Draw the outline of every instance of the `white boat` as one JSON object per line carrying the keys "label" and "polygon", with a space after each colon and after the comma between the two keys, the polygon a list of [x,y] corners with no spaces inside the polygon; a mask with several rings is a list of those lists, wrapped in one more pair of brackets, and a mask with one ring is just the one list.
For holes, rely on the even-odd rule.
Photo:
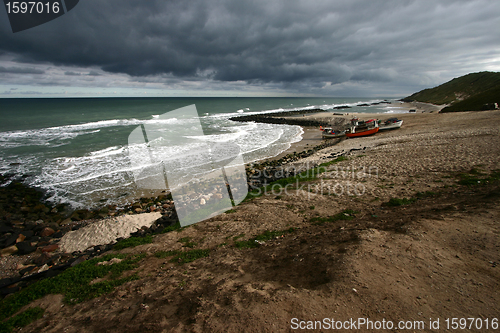
{"label": "white boat", "polygon": [[399,120],[396,118],[391,118],[387,120],[379,125],[379,130],[381,131],[386,130],[397,129],[401,128],[402,124],[403,124],[403,120]]}

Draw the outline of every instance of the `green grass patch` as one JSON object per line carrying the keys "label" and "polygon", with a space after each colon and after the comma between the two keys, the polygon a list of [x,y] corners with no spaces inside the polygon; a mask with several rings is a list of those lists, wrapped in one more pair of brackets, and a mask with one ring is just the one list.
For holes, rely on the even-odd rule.
{"label": "green grass patch", "polygon": [[[90,260],[70,268],[56,276],[39,281],[4,299],[0,303],[0,321],[7,319],[20,309],[35,300],[43,297],[49,294],[63,294],[65,303],[70,304],[74,304],[94,298],[114,290],[114,288],[126,282],[138,279],[136,274],[123,278],[119,278],[124,271],[135,269],[138,261],[145,257],[145,254],[131,256],[127,256],[123,254],[112,254]],[[121,262],[110,265],[97,265],[97,263],[110,260],[114,258],[122,259]],[[92,284],[90,284],[93,280],[107,277],[106,280]]]}
{"label": "green grass patch", "polygon": [[340,156],[333,160],[325,163],[320,164],[319,168],[320,167],[326,167],[331,165],[337,163],[348,160],[348,158],[344,156]]}
{"label": "green grass patch", "polygon": [[9,333],[16,328],[20,328],[24,327],[33,322],[43,317],[44,310],[39,307],[35,307],[27,310],[11,318],[5,322],[0,322],[0,333]]}
{"label": "green grass patch", "polygon": [[353,210],[347,209],[335,215],[326,217],[314,217],[310,219],[310,222],[317,225],[321,225],[327,222],[333,222],[341,220],[351,220],[355,218],[355,214],[359,213]]}
{"label": "green grass patch", "polygon": [[224,213],[228,214],[231,214],[236,212],[236,210],[232,209],[228,210]]}
{"label": "green grass patch", "polygon": [[115,250],[119,250],[130,247],[134,247],[140,245],[148,244],[152,243],[152,236],[148,235],[149,236],[141,237],[131,237],[120,241],[115,244],[113,248]]}
{"label": "green grass patch", "polygon": [[289,229],[281,231],[266,231],[262,234],[256,236],[248,240],[244,241],[235,241],[235,245],[237,249],[254,248],[259,247],[261,244],[258,242],[262,242],[277,238],[286,235],[286,234],[295,232],[296,228],[289,228]]}
{"label": "green grass patch", "polygon": [[175,224],[165,228],[161,231],[161,234],[164,234],[169,232],[176,231],[180,232],[180,231],[184,230],[185,227],[181,227],[180,223],[178,220]]}
{"label": "green grass patch", "polygon": [[481,172],[474,168],[473,168],[467,173],[462,173],[458,174],[459,181],[458,182],[459,185],[470,186],[479,185],[483,185],[493,181],[497,181],[500,180],[500,170],[495,170],[490,173],[490,175]]}
{"label": "green grass patch", "polygon": [[397,198],[392,198],[386,203],[385,204],[386,206],[393,207],[411,204],[415,202],[418,199],[414,198],[401,198],[403,199]]}
{"label": "green grass patch", "polygon": [[183,247],[193,248],[197,246],[197,244],[196,242],[192,242],[190,237],[184,237],[180,239],[177,241],[183,243]]}
{"label": "green grass patch", "polygon": [[431,191],[427,191],[425,192],[417,192],[416,196],[419,198],[433,197],[439,194]]}

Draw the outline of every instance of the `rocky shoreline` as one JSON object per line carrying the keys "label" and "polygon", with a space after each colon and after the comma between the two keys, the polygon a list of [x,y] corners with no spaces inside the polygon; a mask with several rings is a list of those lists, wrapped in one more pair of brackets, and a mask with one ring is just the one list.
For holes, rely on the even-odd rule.
{"label": "rocky shoreline", "polygon": [[[33,281],[57,275],[68,268],[111,250],[116,242],[91,247],[83,251],[68,253],[61,251],[59,244],[63,236],[71,231],[75,231],[94,223],[123,215],[134,215],[152,212],[159,212],[163,215],[149,227],[145,227],[131,234],[130,237],[143,237],[161,233],[167,228],[178,224],[177,214],[169,193],[153,198],[143,198],[125,207],[107,206],[97,210],[82,210],[70,211],[66,205],[51,206],[42,200],[43,194],[18,182],[14,182],[7,186],[0,188],[0,234],[0,253],[2,261],[0,265],[4,266],[6,260],[12,261],[10,270],[4,267],[0,280],[0,297],[16,292],[26,286]],[[275,161],[266,161],[260,164],[254,164],[247,168],[248,183],[251,188],[260,187],[278,179],[294,175],[304,170],[298,169],[289,169],[283,173],[282,165],[311,155],[318,150],[334,144],[328,142],[303,152],[291,154]],[[266,170],[266,173],[259,171]]]}
{"label": "rocky shoreline", "polygon": [[[0,297],[15,292],[31,281],[53,276],[83,261],[111,250],[116,242],[91,247],[83,251],[68,253],[61,251],[59,244],[62,237],[70,231],[75,231],[91,224],[124,215],[132,215],[155,212],[159,212],[163,215],[149,227],[145,227],[131,234],[130,237],[143,237],[164,232],[165,228],[178,224],[177,213],[170,193],[165,193],[159,196],[150,198],[144,197],[122,208],[112,205],[93,210],[81,209],[72,211],[68,205],[51,205],[43,200],[43,193],[22,184],[23,177],[12,175],[0,175],[0,183],[5,185],[0,188],[0,254],[3,259],[7,257],[18,257],[19,264],[7,274],[2,274],[0,281]],[[280,179],[294,176],[306,170],[303,166],[295,165],[301,160],[314,154],[320,150],[337,144],[341,139],[327,141],[305,150],[289,154],[279,159],[250,164],[246,169],[249,190],[261,187]],[[241,116],[237,121],[260,121],[277,123],[298,124],[308,126],[330,125],[329,123],[312,120],[303,120],[299,118],[275,118],[283,113],[275,113],[265,116]],[[323,110],[293,111],[294,114],[315,113]],[[343,122],[344,118],[336,118],[339,126]],[[334,158],[350,152],[328,156]],[[308,169],[317,165],[307,165]]]}
{"label": "rocky shoreline", "polygon": [[261,114],[233,117],[229,120],[240,122],[257,122],[262,123],[277,124],[296,125],[306,127],[333,126],[341,126],[345,120],[342,118],[335,118],[332,125],[332,120],[327,118],[319,120],[307,119],[303,119],[299,117],[289,117],[296,115],[301,115],[319,113],[323,113],[327,111],[320,109],[315,109],[311,110],[302,110],[286,112],[280,112],[265,114]]}

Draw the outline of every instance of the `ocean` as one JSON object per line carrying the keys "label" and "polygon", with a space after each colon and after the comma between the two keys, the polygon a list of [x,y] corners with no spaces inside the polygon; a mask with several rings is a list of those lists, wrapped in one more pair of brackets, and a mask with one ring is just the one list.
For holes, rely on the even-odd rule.
{"label": "ocean", "polygon": [[[188,136],[193,124],[200,122],[206,139],[213,142],[230,142],[238,145],[245,164],[275,156],[289,148],[291,144],[301,140],[303,132],[299,126],[233,122],[228,119],[233,116],[283,111],[321,108],[325,110],[332,110],[337,106],[348,105],[353,108],[338,112],[397,113],[401,111],[396,103],[367,106],[357,106],[381,101],[385,98],[78,98],[56,99],[39,99],[0,99],[0,174],[15,175],[27,185],[38,188],[46,194],[46,199],[53,204],[66,203],[75,208],[92,208],[113,204],[122,205],[133,198],[153,194],[137,188],[128,152],[128,138],[132,131],[140,125],[159,125],[169,134],[175,133],[178,139],[167,143],[172,153],[185,151],[187,147],[181,137]],[[195,104],[199,116],[166,120],[162,119],[161,114]]]}

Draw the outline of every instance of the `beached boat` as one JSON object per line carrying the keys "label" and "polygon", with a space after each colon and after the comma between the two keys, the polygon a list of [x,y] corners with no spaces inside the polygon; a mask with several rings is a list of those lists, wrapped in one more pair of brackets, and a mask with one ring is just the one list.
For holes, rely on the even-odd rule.
{"label": "beached boat", "polygon": [[357,137],[367,136],[372,135],[378,132],[379,128],[378,123],[376,119],[371,119],[367,121],[361,121],[357,118],[351,119],[351,126],[346,133],[346,136],[350,138]]}
{"label": "beached boat", "polygon": [[384,122],[379,124],[379,129],[380,131],[384,130],[388,130],[397,129],[401,128],[403,121],[396,118],[390,118]]}
{"label": "beached boat", "polygon": [[345,136],[346,132],[345,130],[343,131],[336,131],[331,128],[325,128],[320,130],[322,130],[322,137],[325,138],[337,138]]}

